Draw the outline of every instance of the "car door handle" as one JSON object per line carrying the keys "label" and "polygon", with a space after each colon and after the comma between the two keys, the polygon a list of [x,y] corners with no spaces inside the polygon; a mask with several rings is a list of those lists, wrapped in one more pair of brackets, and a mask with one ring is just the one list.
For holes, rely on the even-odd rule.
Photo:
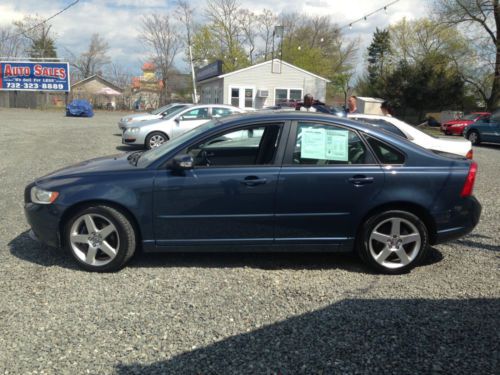
{"label": "car door handle", "polygon": [[372,177],[368,177],[361,175],[357,175],[352,177],[347,180],[357,186],[365,185],[366,184],[372,183],[374,182],[374,178]]}
{"label": "car door handle", "polygon": [[259,178],[256,176],[250,176],[246,177],[241,181],[240,182],[245,185],[248,186],[255,186],[267,183],[267,179],[265,178]]}

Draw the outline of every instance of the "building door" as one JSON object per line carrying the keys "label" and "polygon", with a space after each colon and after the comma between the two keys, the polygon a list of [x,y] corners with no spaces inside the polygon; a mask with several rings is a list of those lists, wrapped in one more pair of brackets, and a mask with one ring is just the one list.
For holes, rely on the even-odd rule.
{"label": "building door", "polygon": [[254,97],[255,89],[247,87],[230,87],[231,101],[231,105],[244,109],[245,108],[254,108]]}

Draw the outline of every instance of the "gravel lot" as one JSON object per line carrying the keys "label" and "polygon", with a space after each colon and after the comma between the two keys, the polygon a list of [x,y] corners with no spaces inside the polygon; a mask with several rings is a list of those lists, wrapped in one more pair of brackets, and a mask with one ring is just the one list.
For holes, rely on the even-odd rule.
{"label": "gravel lot", "polygon": [[89,158],[123,151],[116,123],[122,114],[98,112],[93,119],[65,118],[61,112],[0,109],[0,340],[0,374],[305,374],[364,373],[405,374],[428,373],[471,374],[500,374],[500,146],[476,147],[474,152],[480,168],[475,192],[483,206],[482,220],[474,232],[460,241],[434,247],[426,264],[403,276],[384,276],[373,274],[354,257],[349,255],[285,254],[139,254],[126,269],[116,274],[91,274],[76,269],[70,257],[60,250],[43,247],[29,238],[23,211],[23,188],[32,180],[57,168]]}

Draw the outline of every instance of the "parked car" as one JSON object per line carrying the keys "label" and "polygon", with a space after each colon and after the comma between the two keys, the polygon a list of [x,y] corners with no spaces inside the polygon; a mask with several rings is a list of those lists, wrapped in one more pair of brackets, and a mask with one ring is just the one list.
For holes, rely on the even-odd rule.
{"label": "parked car", "polygon": [[118,121],[118,126],[122,132],[124,128],[134,126],[136,122],[143,121],[147,121],[160,119],[169,115],[174,112],[192,105],[188,103],[172,103],[147,113],[132,114],[123,117]]}
{"label": "parked car", "polygon": [[218,104],[211,105],[198,105],[190,106],[175,112],[161,119],[141,122],[131,127],[125,128],[122,135],[122,143],[125,144],[145,146],[148,149],[154,148],[161,145],[165,142],[182,134],[208,121],[213,118],[219,118],[238,113],[242,113],[245,111],[233,106]]}
{"label": "parked car", "polygon": [[405,138],[422,147],[439,152],[445,152],[460,155],[469,159],[472,159],[473,155],[472,144],[463,139],[438,138],[425,133],[414,127],[394,117],[378,115],[350,114],[349,113],[348,118],[372,124]]}
{"label": "parked car", "polygon": [[483,142],[490,143],[500,143],[500,110],[496,110],[490,117],[485,117],[465,127],[463,133],[465,137],[474,145],[478,145]]}
{"label": "parked car", "polygon": [[51,246],[64,246],[81,267],[90,271],[114,271],[123,267],[139,246],[144,252],[159,251],[325,251],[357,252],[366,263],[380,272],[391,273],[407,272],[425,258],[429,246],[461,237],[472,230],[479,221],[481,206],[472,193],[477,167],[476,163],[453,154],[449,157],[431,152],[401,137],[370,125],[328,115],[296,112],[260,113],[216,119],[200,126],[152,150],[95,159],[56,171],[29,184],[25,190],[25,212],[34,237]]}
{"label": "parked car", "polygon": [[[335,115],[339,117],[344,117],[346,112],[342,109],[337,107],[330,107],[328,106],[324,103],[318,100],[314,100],[312,105],[316,110],[318,112],[330,114]],[[298,101],[297,103],[296,101],[295,109],[298,110],[304,105],[302,101]]]}
{"label": "parked car", "polygon": [[488,112],[473,112],[459,119],[453,120],[446,122],[441,125],[441,131],[447,135],[458,135],[462,136],[465,127],[472,124],[477,121],[481,120],[492,115]]}

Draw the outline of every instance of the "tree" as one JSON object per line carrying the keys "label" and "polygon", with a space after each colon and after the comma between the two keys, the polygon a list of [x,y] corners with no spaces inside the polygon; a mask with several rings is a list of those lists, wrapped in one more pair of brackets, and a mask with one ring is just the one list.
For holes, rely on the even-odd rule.
{"label": "tree", "polygon": [[107,53],[109,49],[109,45],[98,33],[94,33],[91,37],[88,49],[79,56],[77,57],[68,51],[70,55],[69,59],[71,64],[78,72],[79,79],[83,79],[102,72],[105,66],[110,63],[110,59]]}
{"label": "tree", "polygon": [[168,79],[173,66],[174,59],[180,50],[181,44],[180,38],[176,26],[172,23],[168,14],[161,15],[157,14],[144,16],[142,20],[141,30],[141,34],[140,38],[151,51],[151,57],[156,67],[163,88],[160,97],[160,105],[166,103],[168,96]]}
{"label": "tree", "polygon": [[16,32],[22,35],[27,41],[26,46],[27,50],[26,51],[29,56],[33,58],[54,58],[58,56],[55,47],[55,41],[53,36],[51,36],[51,25],[45,22],[38,16],[25,16],[23,20],[14,22],[16,28]]}
{"label": "tree", "polygon": [[373,35],[373,39],[368,49],[368,75],[369,83],[373,91],[376,92],[380,90],[386,74],[387,64],[391,54],[391,43],[389,30],[385,29],[380,30],[377,28]]}
{"label": "tree", "polygon": [[243,47],[243,39],[239,17],[241,8],[239,4],[238,0],[207,0],[205,15],[209,22],[208,26],[216,41],[219,46],[216,50],[215,55],[223,61],[224,69],[226,73],[238,69],[243,68],[249,65],[249,61]]}
{"label": "tree", "polygon": [[238,16],[240,25],[239,25],[242,33],[244,37],[243,43],[248,46],[248,55],[249,63],[252,64],[254,63],[254,54],[256,47],[256,41],[258,34],[258,27],[259,25],[258,20],[258,16],[254,13],[246,9],[240,9]]}
{"label": "tree", "polygon": [[481,70],[483,70],[485,65],[490,65],[489,73],[491,88],[487,92],[482,86],[481,81],[484,81],[484,77],[479,77],[478,81],[476,77],[466,74],[464,77],[468,82],[476,87],[484,95],[488,110],[493,110],[499,105],[500,95],[500,24],[500,9],[498,0],[478,0],[474,1],[458,0],[438,0],[435,4],[435,10],[440,21],[452,26],[463,25],[466,27],[468,33],[480,47],[475,56],[483,58]]}

